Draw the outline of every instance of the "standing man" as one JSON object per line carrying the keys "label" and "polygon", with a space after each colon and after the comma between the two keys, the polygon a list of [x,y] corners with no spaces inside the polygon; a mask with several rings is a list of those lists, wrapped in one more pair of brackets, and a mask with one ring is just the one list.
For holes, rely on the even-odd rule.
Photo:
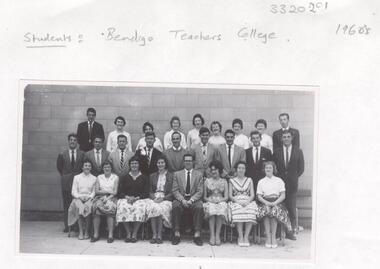
{"label": "standing man", "polygon": [[87,111],[87,116],[88,120],[84,122],[78,124],[77,132],[79,147],[82,151],[86,152],[94,148],[93,142],[95,137],[100,137],[104,140],[105,137],[103,127],[100,123],[96,122],[95,123],[96,114],[96,110],[93,108],[88,108]]}
{"label": "standing man", "polygon": [[90,161],[92,165],[91,174],[97,177],[99,175],[104,173],[102,169],[104,162],[109,159],[108,158],[110,153],[106,150],[103,149],[103,139],[99,136],[98,136],[94,138],[94,149],[91,150],[85,153],[85,159],[89,160]]}
{"label": "standing man", "polygon": [[270,149],[261,146],[261,142],[262,138],[260,131],[252,131],[250,135],[251,143],[252,141],[253,146],[246,150],[246,164],[247,162],[246,176],[251,178],[253,180],[255,193],[256,193],[258,181],[266,176],[263,170],[263,163],[271,160],[271,153]]}
{"label": "standing man", "polygon": [[235,134],[233,130],[229,129],[225,131],[226,144],[219,145],[217,152],[217,160],[221,162],[223,166],[223,175],[220,175],[227,179],[231,178],[235,176],[235,165],[240,161],[246,161],[246,154],[244,149],[234,144]]}
{"label": "standing man", "polygon": [[281,113],[279,116],[279,120],[281,127],[282,128],[278,130],[273,133],[273,150],[277,149],[282,147],[282,134],[286,131],[290,131],[292,135],[293,139],[293,140],[292,144],[295,146],[300,147],[300,135],[298,130],[289,126],[289,120],[290,118],[288,113]]}
{"label": "standing man", "polygon": [[148,176],[153,173],[157,171],[158,171],[157,163],[157,159],[163,154],[153,146],[156,138],[154,132],[146,132],[145,135],[145,142],[146,146],[137,150],[135,154],[139,159],[140,161],[140,169],[142,173]]}
{"label": "standing man", "polygon": [[117,149],[113,150],[109,155],[108,159],[111,163],[113,168],[114,173],[118,175],[119,177],[120,178],[128,174],[130,169],[129,166],[129,161],[134,155],[132,152],[127,149],[127,143],[128,145],[127,137],[124,135],[119,135],[117,138],[117,145],[118,143]]}
{"label": "standing man", "polygon": [[289,215],[292,227],[292,231],[288,233],[287,237],[292,240],[296,240],[295,234],[297,230],[296,223],[296,203],[298,187],[298,178],[303,174],[304,170],[304,158],[302,150],[298,147],[292,144],[293,137],[291,132],[288,130],[283,132],[282,137],[282,146],[274,151],[273,159],[276,164],[278,172],[278,176],[285,182],[286,194],[285,202],[287,207],[289,211]]}
{"label": "standing man", "polygon": [[77,148],[77,135],[72,133],[68,135],[68,148],[58,155],[57,162],[57,169],[61,177],[61,186],[63,202],[64,220],[64,232],[69,232],[68,221],[68,209],[71,203],[72,199],[71,193],[72,189],[72,185],[74,176],[81,173],[82,164],[84,157],[84,153]]}
{"label": "standing man", "polygon": [[199,171],[203,174],[202,175],[206,177],[210,177],[211,175],[209,165],[216,157],[216,147],[212,145],[209,143],[210,131],[207,127],[201,127],[199,131],[200,143],[198,144],[194,144],[190,152],[194,156],[195,162],[195,164],[194,169]]}
{"label": "standing man", "polygon": [[182,138],[180,133],[176,131],[172,133],[171,138],[173,146],[165,151],[164,154],[166,157],[168,161],[168,170],[171,172],[175,172],[184,169],[184,163],[183,159],[185,154],[189,152],[181,146],[181,140]]}
{"label": "standing man", "polygon": [[173,246],[179,244],[180,240],[181,221],[184,211],[186,211],[192,215],[194,232],[194,236],[193,240],[195,244],[199,246],[203,245],[203,242],[201,238],[201,233],[203,217],[204,215],[202,199],[203,195],[203,176],[201,172],[193,169],[193,156],[188,153],[184,155],[184,161],[185,169],[174,173],[173,186],[172,192],[174,196],[174,200],[172,204],[172,215],[174,231],[174,236],[172,242]]}

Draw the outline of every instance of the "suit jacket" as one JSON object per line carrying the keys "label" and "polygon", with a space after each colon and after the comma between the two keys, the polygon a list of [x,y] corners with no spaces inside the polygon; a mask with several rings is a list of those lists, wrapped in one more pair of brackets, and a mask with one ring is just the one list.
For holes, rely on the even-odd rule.
{"label": "suit jacket", "polygon": [[218,157],[216,155],[217,149],[214,145],[208,144],[207,147],[207,154],[206,159],[204,162],[203,157],[202,149],[200,144],[195,144],[192,148],[190,152],[194,157],[195,161],[194,169],[195,169],[201,172],[204,176],[209,177],[210,177],[210,171],[209,164]]}
{"label": "suit jacket", "polygon": [[74,163],[74,168],[71,167],[70,154],[68,148],[58,155],[56,164],[57,168],[58,171],[61,177],[61,183],[62,191],[69,191],[71,192],[73,180],[74,176],[80,174],[82,171],[82,167],[84,156],[84,152],[80,151],[82,150],[77,149],[76,156],[75,165]]}
{"label": "suit jacket", "polygon": [[91,174],[97,177],[98,175],[103,174],[102,167],[105,161],[107,161],[110,153],[106,150],[102,149],[102,153],[100,166],[97,165],[95,153],[93,149],[85,153],[85,159],[89,160],[92,164]]}
{"label": "suit jacket", "polygon": [[264,148],[266,147],[261,147],[259,159],[257,163],[254,163],[253,154],[253,148],[255,147],[251,147],[245,150],[246,154],[246,164],[247,162],[246,176],[251,178],[253,180],[255,187],[255,192],[256,190],[257,184],[259,180],[265,177],[265,173],[263,170],[263,163],[267,161],[270,161],[272,156],[270,149]]}
{"label": "suit jacket", "polygon": [[222,177],[224,177],[228,175],[233,175],[235,172],[235,165],[240,161],[246,161],[246,155],[245,150],[241,147],[234,145],[233,158],[230,168],[228,157],[228,154],[226,146],[226,144],[223,144],[218,146],[217,153],[217,160],[221,162],[224,170]]}
{"label": "suit jacket", "polygon": [[[152,149],[151,159],[149,163],[148,160],[146,153],[146,149],[144,148],[142,149],[138,149],[135,154],[139,159],[140,161],[140,169],[142,173],[149,176],[151,174],[157,171],[158,171],[157,164],[157,160],[162,154],[160,151],[155,148]],[[141,153],[145,151],[145,153],[143,154]]]}
{"label": "suit jacket", "polygon": [[103,141],[105,137],[103,127],[100,123],[96,122],[93,123],[91,137],[90,136],[88,128],[88,121],[84,121],[86,122],[79,123],[77,129],[77,135],[78,139],[79,147],[82,151],[86,152],[94,148],[93,143],[94,137],[98,136],[102,137]]}
{"label": "suit jacket", "polygon": [[128,174],[130,170],[128,161],[135,155],[130,151],[129,151],[126,149],[124,153],[124,157],[123,166],[120,165],[120,156],[119,149],[116,149],[110,153],[108,159],[111,163],[113,168],[113,172],[119,176],[119,178]]}
{"label": "suit jacket", "polygon": [[304,170],[304,158],[303,153],[301,149],[293,145],[291,151],[289,162],[287,167],[285,167],[284,152],[283,147],[276,149],[273,154],[273,160],[276,164],[278,172],[279,177],[284,180],[286,189],[287,192],[292,193],[296,192],[298,189],[298,178],[303,174]]}
{"label": "suit jacket", "polygon": [[[186,191],[186,189],[187,177],[185,173],[186,169],[184,169],[174,173],[173,184],[173,186],[172,191],[175,199],[179,201],[183,201]],[[203,177],[202,173],[197,170],[193,169],[191,174],[190,185],[190,192],[191,198],[193,201],[197,201],[202,199],[203,195],[203,183],[204,185]]]}
{"label": "suit jacket", "polygon": [[[166,175],[166,180],[164,190],[164,196],[165,194],[164,200],[172,201],[173,199],[172,186],[173,188],[173,174],[169,172],[167,172]],[[159,174],[158,172],[155,172],[151,174],[149,179],[150,183],[149,185],[150,187],[150,191],[149,191],[151,200],[152,199],[156,198],[155,197],[154,195],[157,189],[157,185]]]}
{"label": "suit jacket", "polygon": [[[283,130],[281,128],[273,133],[273,150],[274,150],[283,146],[282,139]],[[300,135],[298,130],[294,128],[289,128],[289,130],[291,133],[293,138],[292,141],[292,145],[299,147],[300,147]]]}

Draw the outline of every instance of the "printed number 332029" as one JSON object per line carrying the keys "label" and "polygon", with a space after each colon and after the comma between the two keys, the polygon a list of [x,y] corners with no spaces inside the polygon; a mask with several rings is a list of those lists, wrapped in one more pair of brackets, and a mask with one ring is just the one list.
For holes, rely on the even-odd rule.
{"label": "printed number 332029", "polygon": [[309,4],[307,5],[298,5],[288,4],[290,5],[284,4],[274,4],[270,5],[270,12],[274,14],[285,14],[289,13],[298,14],[308,12],[312,13],[316,13],[322,10],[326,10],[329,3],[325,2],[309,2]]}

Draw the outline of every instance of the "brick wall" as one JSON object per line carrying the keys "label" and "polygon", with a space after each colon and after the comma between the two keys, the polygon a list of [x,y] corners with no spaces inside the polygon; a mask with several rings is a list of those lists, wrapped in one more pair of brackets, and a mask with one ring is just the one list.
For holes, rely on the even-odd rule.
{"label": "brick wall", "polygon": [[205,117],[207,127],[212,120],[219,120],[223,126],[223,131],[231,127],[232,120],[237,116],[244,121],[244,132],[247,136],[254,128],[254,124],[257,119],[262,118],[268,120],[268,134],[279,128],[278,114],[282,112],[289,112],[291,121],[291,125],[300,130],[301,136],[301,147],[304,152],[306,165],[305,172],[300,181],[300,188],[304,190],[311,190],[313,169],[314,94],[310,92],[290,91],[273,91],[210,89],[120,87],[98,86],[28,85],[25,90],[25,99],[23,129],[22,170],[22,195],[21,206],[22,210],[59,211],[62,207],[59,180],[59,176],[56,170],[56,158],[59,152],[67,146],[67,133],[76,131],[77,124],[86,119],[86,109],[91,106],[95,107],[97,111],[97,121],[103,124],[106,134],[114,129],[113,119],[120,114],[127,119],[126,129],[131,135],[134,148],[142,134],[142,122],[149,121],[153,123],[157,135],[162,141],[164,133],[169,129],[169,120],[174,115],[180,116],[182,124],[182,129],[186,134],[192,127],[192,116],[196,113],[200,113]]}

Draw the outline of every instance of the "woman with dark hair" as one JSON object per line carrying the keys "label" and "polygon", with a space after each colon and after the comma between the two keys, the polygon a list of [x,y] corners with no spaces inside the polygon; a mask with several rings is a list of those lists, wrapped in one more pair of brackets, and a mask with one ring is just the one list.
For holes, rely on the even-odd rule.
{"label": "woman with dark hair", "polygon": [[167,131],[164,136],[164,150],[166,150],[172,147],[173,145],[172,140],[171,142],[172,136],[172,135],[174,132],[178,132],[179,133],[181,137],[180,146],[181,147],[184,149],[188,148],[187,147],[185,135],[181,132],[179,131],[180,129],[181,124],[180,119],[178,116],[173,116],[170,121],[171,130]]}
{"label": "woman with dark hair", "polygon": [[150,189],[149,194],[150,198],[147,205],[147,219],[151,219],[152,237],[150,243],[155,244],[153,243],[162,244],[162,225],[168,228],[172,228],[171,217],[173,195],[172,192],[173,178],[173,174],[167,171],[167,161],[164,155],[161,155],[157,160],[156,164],[158,169],[158,171],[150,175]]}
{"label": "woman with dark hair", "polygon": [[249,245],[249,236],[252,226],[252,225],[256,224],[257,206],[254,200],[254,189],[253,182],[251,178],[245,176],[246,167],[246,163],[242,161],[239,161],[236,166],[237,176],[230,179],[229,186],[229,200],[230,198],[229,206],[231,218],[232,223],[236,224],[237,229],[238,233],[238,245],[244,247]]}
{"label": "woman with dark hair", "polygon": [[[142,129],[144,136],[139,140],[137,145],[136,147],[136,151],[137,151],[146,147],[145,134],[145,133],[154,131],[154,129],[153,125],[149,122],[145,122],[143,125]],[[163,147],[161,142],[159,138],[155,137],[155,140],[153,146],[155,148],[161,152],[163,152]]]}
{"label": "woman with dark hair", "polygon": [[210,245],[221,245],[220,233],[222,224],[227,222],[227,205],[226,201],[228,200],[228,185],[226,180],[220,177],[223,172],[223,168],[221,163],[217,161],[212,161],[209,166],[211,177],[206,179],[204,185],[204,190],[203,194],[205,203],[203,204],[205,216],[209,223],[210,237]]}
{"label": "woman with dark hair", "polygon": [[225,139],[221,134],[222,130],[222,126],[220,122],[218,121],[213,121],[210,126],[210,129],[212,134],[209,139],[209,143],[213,145],[218,146],[222,144],[226,144],[226,140]]}
{"label": "woman with dark hair", "polygon": [[260,132],[261,136],[261,140],[260,145],[271,150],[272,153],[273,151],[273,141],[271,136],[266,133],[267,127],[267,122],[263,119],[258,119],[255,124],[255,128]]}
{"label": "woman with dark hair", "polygon": [[202,126],[204,126],[205,121],[201,114],[200,115],[199,113],[194,115],[192,121],[193,125],[195,128],[190,130],[187,135],[187,146],[190,150],[191,149],[193,145],[201,143],[200,142],[199,131]]}
{"label": "woman with dark hair", "polygon": [[248,138],[244,133],[243,135],[243,122],[241,119],[237,118],[233,120],[232,125],[233,130],[235,133],[235,135],[234,144],[243,148],[246,150],[247,149],[250,147],[250,142]]}
{"label": "woman with dark hair", "polygon": [[125,242],[130,242],[134,243],[137,242],[137,234],[140,227],[141,223],[146,221],[146,198],[148,197],[149,189],[149,182],[147,176],[143,175],[140,170],[140,166],[138,157],[134,156],[129,160],[130,172],[126,175],[122,177],[121,176],[118,191],[118,195],[119,199],[117,203],[116,221],[118,223],[122,222],[126,232]]}
{"label": "woman with dark hair", "polygon": [[257,187],[257,191],[258,199],[260,203],[258,210],[258,219],[263,219],[266,236],[266,241],[265,246],[268,248],[276,248],[277,246],[276,236],[277,224],[279,222],[286,227],[287,231],[291,231],[291,227],[290,220],[288,216],[288,212],[286,208],[282,202],[285,200],[285,185],[281,178],[274,176],[277,172],[275,163],[271,161],[264,163],[264,169],[266,176],[260,180]]}
{"label": "woman with dark hair", "polygon": [[107,243],[112,243],[114,239],[113,238],[114,222],[116,211],[117,203],[117,199],[116,197],[119,179],[117,175],[112,172],[112,167],[111,162],[107,161],[103,163],[102,169],[104,173],[99,175],[97,178],[95,188],[95,197],[93,201],[92,211],[93,213],[93,222],[94,234],[92,238],[91,237],[91,242],[95,242],[99,239],[99,235],[100,217],[105,216],[107,221],[108,235]]}
{"label": "woman with dark hair", "polygon": [[132,151],[132,144],[131,135],[123,129],[125,128],[126,122],[125,118],[121,116],[119,116],[115,118],[114,123],[116,126],[116,130],[113,131],[109,133],[106,147],[107,151],[111,152],[116,149],[117,149],[117,139],[119,135],[124,135],[127,139],[127,144],[126,148],[130,151]]}

